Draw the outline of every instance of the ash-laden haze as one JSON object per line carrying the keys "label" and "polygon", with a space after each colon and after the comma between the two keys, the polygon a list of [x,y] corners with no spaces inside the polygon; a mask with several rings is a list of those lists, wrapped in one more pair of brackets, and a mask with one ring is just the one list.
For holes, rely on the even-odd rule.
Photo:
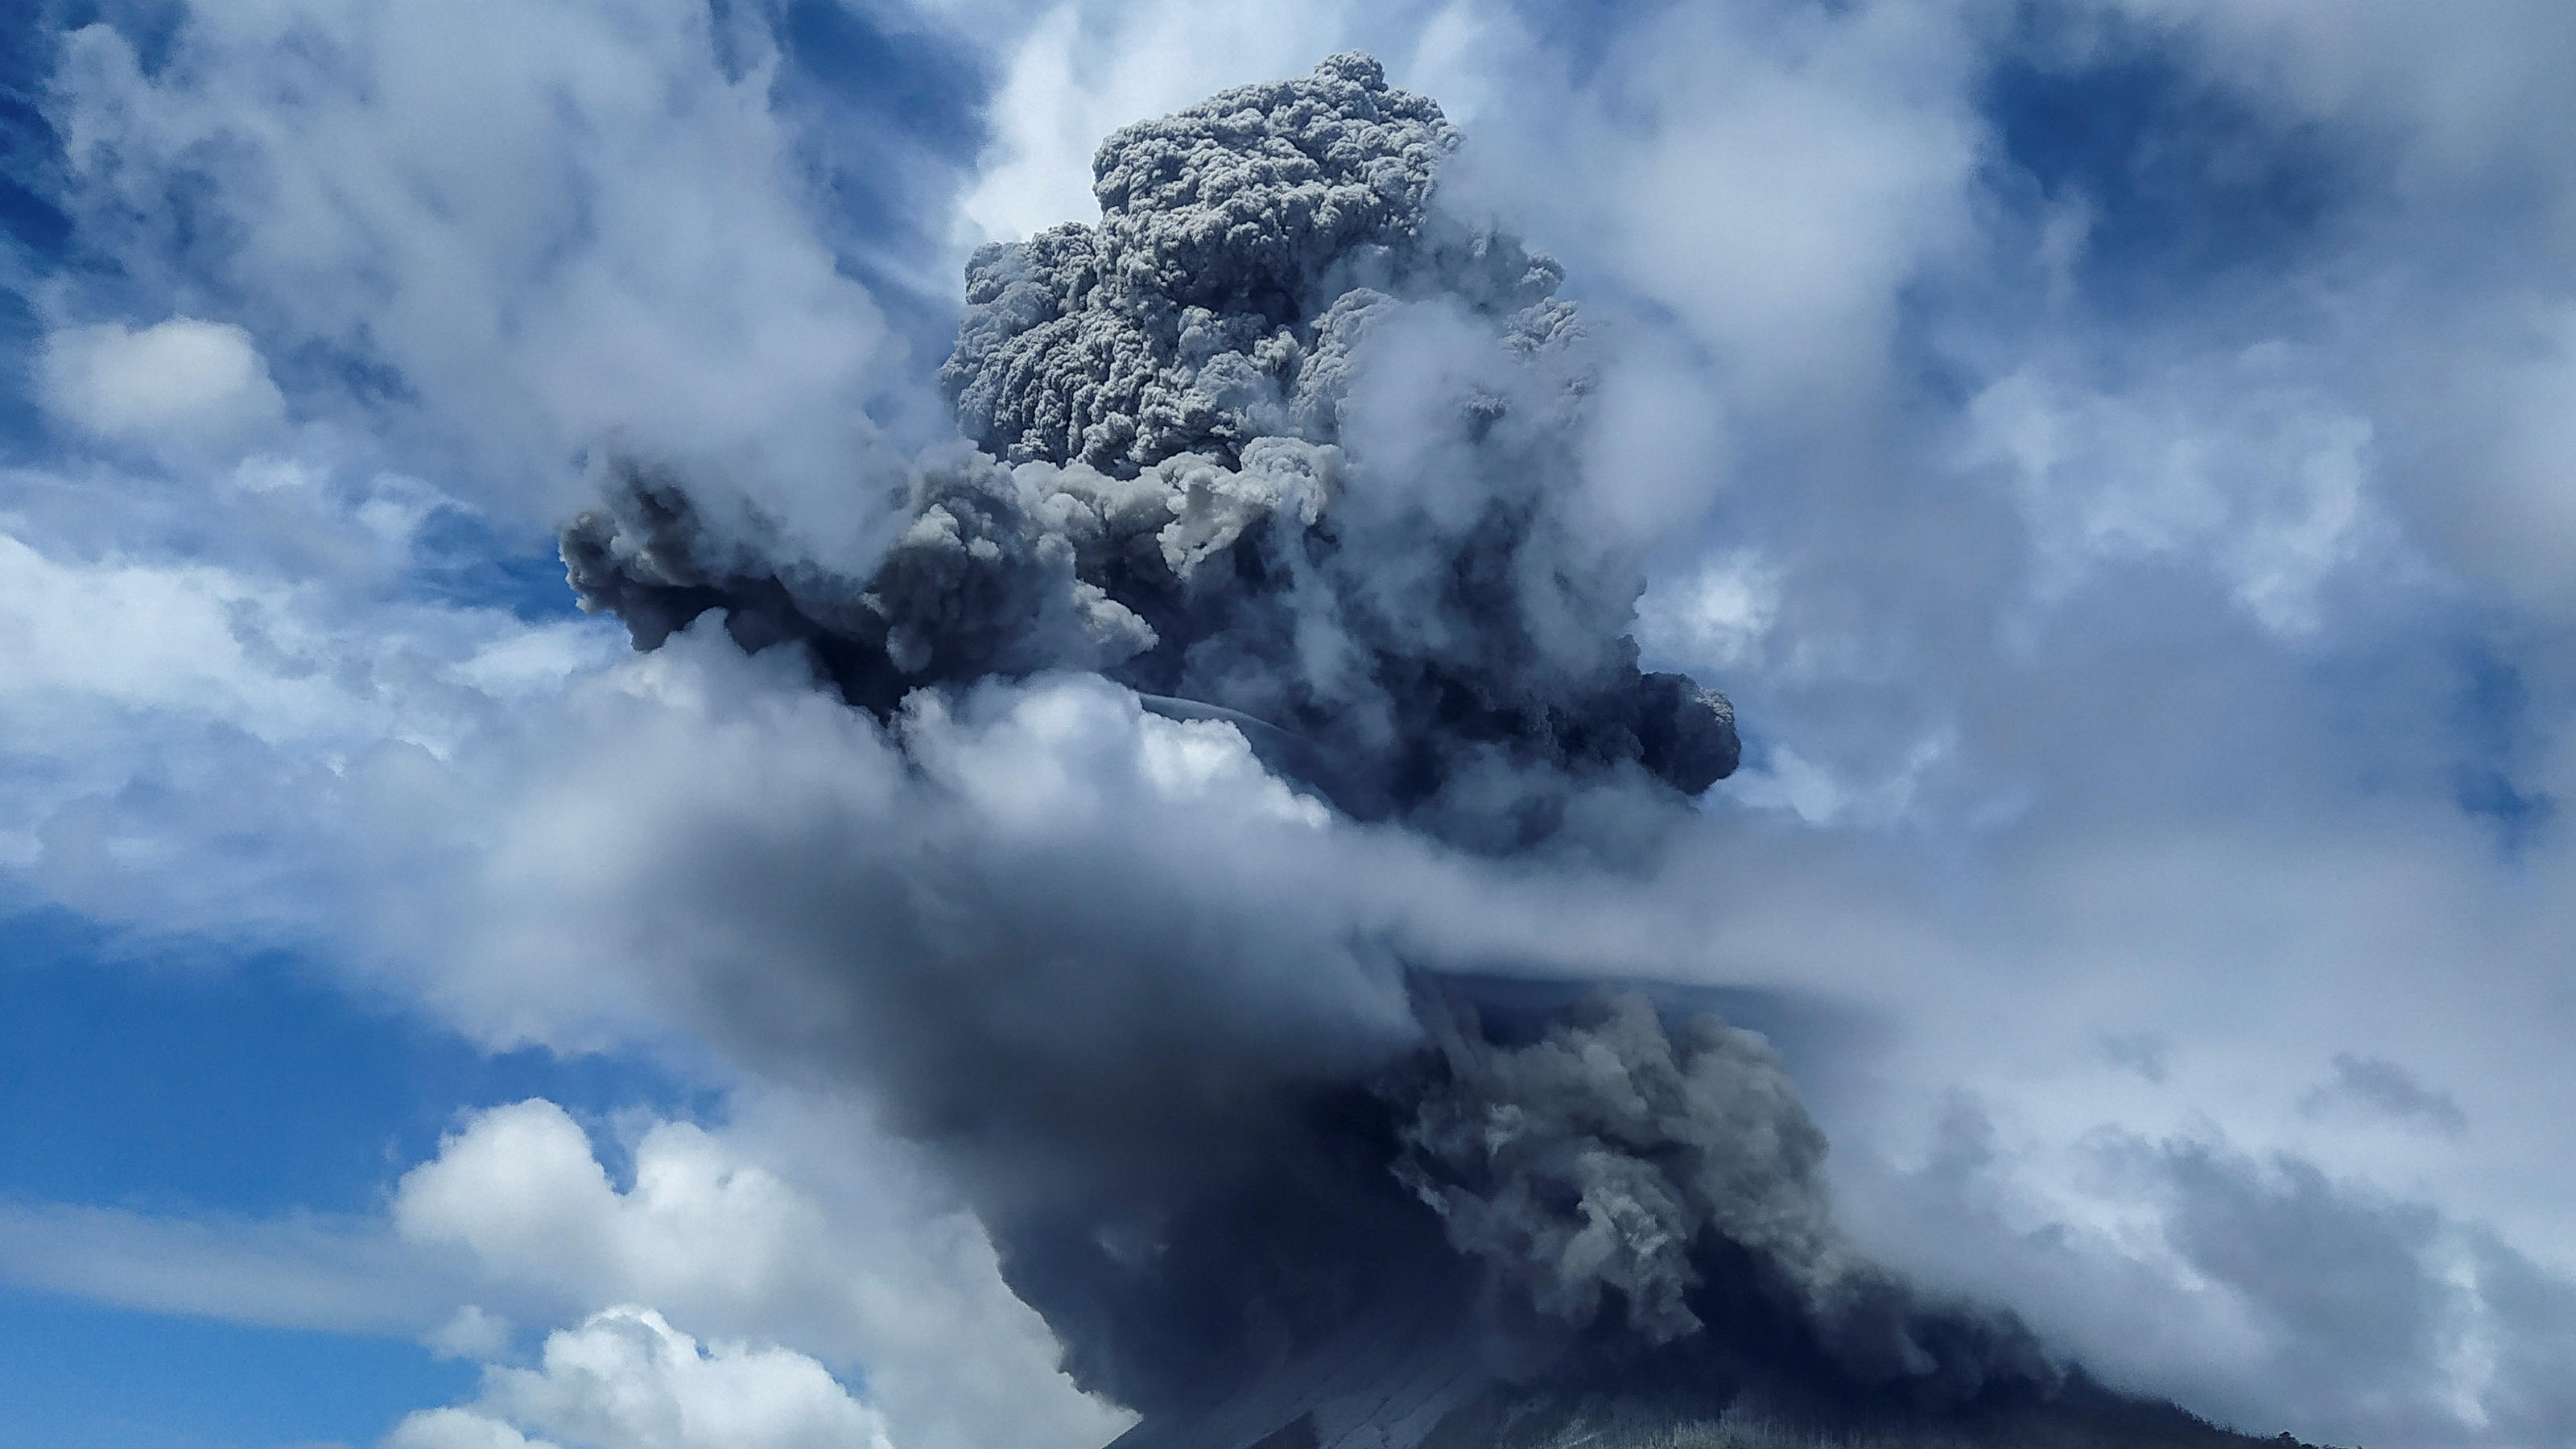
{"label": "ash-laden haze", "polygon": [[[989,1227],[1011,1287],[1046,1317],[1078,1382],[1149,1417],[1198,1413],[1402,1309],[1414,1333],[1515,1382],[1802,1383],[1814,1394],[1936,1408],[2055,1393],[2061,1373],[2008,1314],[1931,1301],[1845,1245],[1821,1187],[1825,1142],[1761,1037],[1616,993],[1501,1028],[1458,977],[1473,948],[1370,933],[1317,860],[1332,853],[1503,864],[1634,859],[1635,840],[1687,825],[1690,799],[1737,764],[1732,708],[1697,680],[1640,671],[1628,630],[1642,586],[1636,548],[1591,503],[1579,456],[1593,360],[1552,261],[1441,209],[1435,181],[1456,137],[1432,102],[1389,88],[1374,60],[1341,54],[1301,80],[1242,88],[1108,138],[1094,163],[1102,220],[980,250],[967,267],[969,307],[943,378],[965,439],[914,468],[898,537],[864,577],[815,566],[762,523],[699,505],[683,470],[629,458],[607,465],[604,503],[567,530],[562,552],[585,604],[621,616],[641,650],[706,638],[710,613],[744,650],[807,660],[865,742],[854,778],[893,758],[871,827],[814,833],[810,890],[752,858],[709,888],[815,915],[821,950],[744,944],[704,994],[772,1060],[858,1084],[947,1164]],[[969,796],[957,758],[1068,739],[1101,719],[1197,760],[1260,760],[1259,820],[1138,808],[1067,843]],[[1298,839],[1289,859],[1244,844],[1236,829]]]}

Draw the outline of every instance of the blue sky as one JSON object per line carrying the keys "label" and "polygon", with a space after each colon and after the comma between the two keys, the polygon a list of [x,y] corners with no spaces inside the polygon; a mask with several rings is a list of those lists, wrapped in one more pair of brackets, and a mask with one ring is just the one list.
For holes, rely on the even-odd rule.
{"label": "blue sky", "polygon": [[[2259,1430],[2370,1444],[2560,1443],[2576,1431],[2576,1099],[2564,1077],[2575,855],[2557,799],[2576,783],[2576,161],[2565,155],[2576,26],[2555,4],[2153,0],[1187,5],[1156,0],[483,4],[428,18],[382,0],[47,4],[0,23],[0,736],[0,1440],[39,1446],[383,1444],[628,1443],[560,1407],[584,1362],[680,1401],[729,1375],[902,1448],[1103,1442],[1122,1413],[1074,1390],[951,1191],[854,1088],[744,1024],[775,1004],[706,965],[696,932],[793,954],[798,937],[720,901],[676,926],[657,907],[708,879],[687,842],[861,783],[851,726],[711,638],[637,662],[615,624],[576,611],[552,549],[614,445],[721,478],[824,566],[864,557],[880,523],[858,479],[948,431],[934,388],[973,246],[1086,215],[1089,152],[1112,127],[1362,45],[1466,131],[1447,194],[1559,255],[1608,348],[1602,462],[1658,520],[1639,643],[1735,697],[1748,763],[1638,893],[1577,881],[1530,936],[1567,965],[1817,993],[1887,1025],[1887,1051],[1809,1079],[1854,1229],[1909,1272],[2006,1301],[2114,1379]],[[2263,1245],[2349,1245],[2337,1298]],[[1425,899],[1475,898],[1473,872],[1431,860]]]}

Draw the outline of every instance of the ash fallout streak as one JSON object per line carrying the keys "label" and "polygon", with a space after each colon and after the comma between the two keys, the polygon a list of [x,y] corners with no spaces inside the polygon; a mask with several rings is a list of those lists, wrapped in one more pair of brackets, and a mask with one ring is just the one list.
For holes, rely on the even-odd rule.
{"label": "ash fallout streak", "polygon": [[[1826,1145],[1762,1037],[1632,995],[1574,993],[1532,1014],[1457,976],[1435,944],[1386,945],[1334,901],[1173,863],[1227,842],[1128,835],[1115,862],[1068,863],[974,809],[938,759],[1037,710],[1102,710],[1100,676],[1158,718],[1131,721],[1152,738],[1251,753],[1304,795],[1305,827],[1486,861],[1626,860],[1738,762],[1731,706],[1691,678],[1642,672],[1627,632],[1644,579],[1580,452],[1596,358],[1550,260],[1442,208],[1436,180],[1458,139],[1433,102],[1389,88],[1374,60],[1348,53],[1296,81],[1244,87],[1108,138],[1094,163],[1101,220],[978,251],[946,385],[963,438],[909,468],[901,529],[864,577],[814,565],[773,522],[708,503],[679,468],[628,457],[603,468],[603,503],[565,532],[562,553],[585,606],[616,613],[649,651],[710,613],[746,652],[795,645],[892,755],[918,762],[886,847],[819,864],[833,952],[801,987],[834,1006],[790,1030],[746,1007],[743,1031],[864,1090],[947,1163],[989,1227],[1013,1288],[1048,1319],[1078,1382],[1145,1413],[1139,1444],[1247,1443],[1300,1412],[1312,1438],[1341,1400],[1264,1388],[1388,1329],[1433,1354],[1370,1402],[1412,1404],[1402,1444],[1491,1406],[1496,1385],[1657,1389],[1718,1403],[1754,1389],[1924,1413],[2050,1401],[2076,1384],[2009,1315],[1929,1301],[1843,1244],[1818,1176]],[[710,991],[769,989],[755,963]]]}

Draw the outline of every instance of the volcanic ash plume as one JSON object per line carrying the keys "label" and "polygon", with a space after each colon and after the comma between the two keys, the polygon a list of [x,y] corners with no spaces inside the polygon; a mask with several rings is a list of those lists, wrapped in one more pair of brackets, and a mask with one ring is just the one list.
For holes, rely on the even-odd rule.
{"label": "volcanic ash plume", "polygon": [[1445,1218],[1452,1243],[1491,1262],[1540,1311],[1579,1325],[1591,1323],[1611,1294],[1623,1301],[1629,1328],[1650,1344],[1665,1344],[1705,1327],[1686,1299],[1701,1277],[1692,1255],[1704,1231],[1732,1241],[1804,1284],[1825,1276],[1830,1237],[1818,1171],[1827,1148],[1764,1040],[1707,1015],[1695,1018],[1674,1041],[1643,997],[1627,994],[1590,1003],[1594,1010],[1520,1049],[1498,1048],[1453,1021],[1438,1035],[1442,1072],[1410,1097],[1399,1175]]}
{"label": "volcanic ash plume", "polygon": [[1737,763],[1731,707],[1686,676],[1640,673],[1626,630],[1643,583],[1632,559],[1586,517],[1572,445],[1589,379],[1572,308],[1553,297],[1561,270],[1507,236],[1453,219],[1431,203],[1435,170],[1456,139],[1432,102],[1389,89],[1375,61],[1345,54],[1303,80],[1244,88],[1108,138],[1094,163],[1103,219],[980,250],[968,265],[968,312],[942,377],[972,448],[931,460],[911,483],[910,524],[865,579],[763,557],[764,539],[721,536],[674,478],[621,464],[606,507],[572,526],[563,551],[583,601],[623,616],[642,648],[713,608],[745,647],[804,642],[849,702],[887,715],[911,689],[1055,669],[1101,671],[1173,714],[1238,721],[1264,754],[1363,818],[1401,813],[1476,845],[1512,846],[1547,824],[1548,801],[1572,783],[1631,766],[1686,793],[1702,790]]}
{"label": "volcanic ash plume", "polygon": [[1644,994],[1597,989],[1554,1018],[1536,1041],[1497,1044],[1480,1026],[1469,998],[1456,985],[1426,1007],[1435,1047],[1381,1089],[1402,1111],[1397,1176],[1442,1217],[1452,1246],[1480,1260],[1514,1305],[1578,1331],[1609,1323],[1593,1342],[1636,1351],[1669,1350],[1668,1363],[1713,1366],[1741,1349],[1693,1344],[1710,1335],[1736,1339],[1758,1317],[1761,1335],[1801,1340],[1855,1387],[1907,1385],[1916,1396],[1967,1399],[1996,1384],[2047,1385],[2056,1375],[2034,1341],[2007,1317],[1924,1303],[1899,1279],[1853,1254],[1834,1227],[1820,1170],[1828,1147],[1766,1040],[1705,1011],[1670,1025]]}
{"label": "volcanic ash plume", "polygon": [[743,652],[807,658],[827,691],[758,718],[806,721],[837,763],[761,820],[709,808],[704,851],[649,902],[732,916],[724,931],[656,932],[652,941],[734,939],[687,966],[747,1056],[857,1086],[944,1160],[989,1227],[1012,1287],[1051,1322],[1078,1381],[1149,1415],[1137,1443],[1234,1449],[1287,1424],[1391,1413],[1366,1443],[1410,1446],[1493,1384],[1676,1383],[1716,1402],[1762,1381],[1944,1404],[2049,1387],[2050,1366],[2009,1319],[1930,1305],[1842,1245],[1817,1174],[1826,1145],[1760,1037],[1631,996],[1581,997],[1543,1021],[1503,1024],[1456,969],[1489,966],[1424,912],[1388,927],[1405,880],[1484,881],[1575,859],[1614,830],[1673,828],[1738,755],[1728,702],[1686,676],[1640,672],[1628,630],[1642,576],[1579,467],[1592,355],[1548,259],[1440,207],[1435,182],[1456,138],[1432,102],[1388,88],[1375,61],[1343,54],[1301,80],[1242,88],[1108,138],[1094,163],[1102,218],[976,253],[956,352],[942,371],[963,438],[913,468],[899,529],[865,572],[824,566],[778,523],[711,502],[675,467],[630,458],[606,468],[604,504],[566,532],[563,556],[585,604],[620,615],[640,649],[707,654],[712,614]]}

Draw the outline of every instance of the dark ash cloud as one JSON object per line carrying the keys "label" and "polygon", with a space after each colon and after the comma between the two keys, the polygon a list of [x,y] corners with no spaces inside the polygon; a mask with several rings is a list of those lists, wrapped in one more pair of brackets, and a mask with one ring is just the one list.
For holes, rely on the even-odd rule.
{"label": "dark ash cloud", "polygon": [[1643,583],[1636,548],[1589,495],[1580,459],[1596,360],[1550,261],[1440,208],[1437,169],[1457,140],[1431,101],[1390,89],[1375,61],[1344,54],[1299,80],[1240,88],[1108,138],[1094,166],[1103,219],[978,252],[947,384],[964,438],[920,458],[903,485],[901,530],[864,575],[817,565],[765,518],[704,501],[681,470],[639,458],[606,465],[601,504],[566,530],[562,553],[585,604],[623,618],[638,648],[716,659],[718,626],[771,677],[804,658],[849,711],[806,697],[782,708],[847,756],[846,778],[778,820],[706,840],[674,892],[742,929],[695,967],[698,992],[747,1055],[866,1088],[893,1126],[938,1151],[990,1229],[1007,1281],[1057,1332],[1076,1380],[1163,1423],[1209,1411],[1411,1313],[1409,1336],[1514,1385],[1638,1382],[1719,1397],[1752,1387],[1936,1413],[2049,1398],[2072,1380],[2010,1315],[1930,1296],[1854,1251],[1834,1223],[1819,1170],[1827,1147],[1767,1041],[1668,991],[1528,1004],[1454,974],[1469,949],[1386,931],[1353,881],[1580,856],[1617,865],[1738,762],[1732,706],[1688,676],[1641,672],[1629,630]]}
{"label": "dark ash cloud", "polygon": [[585,604],[619,614],[645,649],[712,608],[746,648],[802,642],[849,701],[885,716],[913,688],[1059,669],[1100,671],[1142,693],[1257,721],[1324,761],[1309,780],[1364,819],[1399,814],[1459,842],[1506,849],[1551,831],[1571,789],[1628,771],[1694,794],[1735,768],[1739,750],[1728,701],[1685,675],[1642,673],[1627,632],[1644,579],[1632,555],[1587,518],[1574,446],[1592,366],[1551,262],[1437,208],[1433,172],[1455,137],[1430,101],[1388,89],[1375,61],[1343,55],[1302,80],[1245,88],[1110,137],[1094,164],[1104,220],[981,251],[969,266],[970,307],[945,378],[973,448],[926,458],[901,502],[912,521],[866,578],[781,560],[776,540],[705,515],[676,477],[633,460],[612,465],[604,505],[566,532],[563,553]]}
{"label": "dark ash cloud", "polygon": [[1853,1383],[1873,1389],[1897,1383],[1933,1401],[1969,1401],[1997,1386],[2055,1387],[2059,1369],[2010,1315],[1934,1302],[1854,1251],[1834,1223],[1821,1170],[1828,1147],[1767,1040],[1706,1010],[1668,1020],[1643,992],[1601,989],[1554,1018],[1534,1042],[1490,1038],[1460,982],[1435,991],[1427,1011],[1436,1047],[1387,1093],[1403,1114],[1397,1175],[1440,1215],[1452,1246],[1480,1261],[1517,1304],[1577,1334],[1609,1319],[1625,1338],[1651,1351],[1709,1336],[1738,1338],[1712,1300],[1747,1291],[1781,1321],[1770,1332],[1806,1342]]}

